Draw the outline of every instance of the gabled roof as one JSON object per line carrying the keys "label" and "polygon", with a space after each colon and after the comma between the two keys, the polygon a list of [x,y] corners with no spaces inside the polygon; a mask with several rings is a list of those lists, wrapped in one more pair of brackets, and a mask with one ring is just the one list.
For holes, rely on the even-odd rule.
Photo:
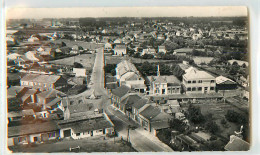
{"label": "gabled roof", "polygon": [[119,87],[113,90],[112,89],[112,94],[121,98],[122,97],[129,92],[131,88],[125,85],[123,85]]}
{"label": "gabled roof", "polygon": [[216,76],[216,84],[235,84],[237,83],[232,80],[226,77],[222,76],[218,76],[217,78]]}
{"label": "gabled roof", "polygon": [[51,121],[47,122],[33,124],[29,124],[16,126],[8,127],[8,137],[12,137],[26,135],[34,134],[39,133],[49,132],[59,130],[59,128],[56,122],[54,121]]}
{"label": "gabled roof", "polygon": [[45,105],[47,106],[52,106],[56,104],[61,101],[61,98],[56,98],[54,99],[50,102]]}
{"label": "gabled roof", "polygon": [[37,82],[44,83],[54,83],[60,79],[60,76],[54,75],[48,75],[32,74],[28,74],[22,78],[21,81]]}
{"label": "gabled roof", "polygon": [[44,91],[36,95],[39,97],[46,98],[56,98],[57,96],[57,94],[55,90],[51,89],[51,90]]}
{"label": "gabled roof", "polygon": [[132,105],[134,108],[139,109],[148,103],[149,100],[145,98],[143,98],[139,100]]}
{"label": "gabled roof", "polygon": [[189,79],[215,79],[215,77],[205,71],[201,71],[193,68],[190,69],[192,70],[187,71],[186,74],[183,75],[184,78]]}
{"label": "gabled roof", "polygon": [[167,83],[166,78],[165,78],[161,76],[156,76],[155,79],[155,81],[153,82],[158,83]]}
{"label": "gabled roof", "polygon": [[15,97],[21,92],[25,89],[27,89],[27,88],[20,86],[13,86],[9,88],[8,87],[7,93],[8,97]]}
{"label": "gabled roof", "polygon": [[25,116],[30,116],[35,115],[35,113],[33,109],[25,109],[27,110],[22,110],[22,115]]}
{"label": "gabled roof", "polygon": [[142,98],[138,95],[136,94],[128,94],[130,95],[126,95],[126,98],[125,96],[121,98],[123,99],[122,100],[121,103],[127,105],[127,106],[131,106],[139,100]]}
{"label": "gabled roof", "polygon": [[247,142],[236,136],[232,135],[231,136],[230,141],[228,143],[225,147],[225,150],[230,151],[248,151],[250,147],[250,144]]}
{"label": "gabled roof", "polygon": [[59,123],[59,127],[62,128],[72,128],[75,133],[79,133],[83,132],[96,130],[101,129],[110,128],[114,126],[111,121],[107,120],[102,114],[102,116],[98,115],[98,117],[88,118],[75,121],[67,120],[66,121],[62,121],[62,123]]}
{"label": "gabled roof", "polygon": [[151,120],[161,113],[160,109],[152,106],[150,104],[149,106],[145,108],[142,112],[139,113],[139,115],[141,115],[145,118],[149,120]]}

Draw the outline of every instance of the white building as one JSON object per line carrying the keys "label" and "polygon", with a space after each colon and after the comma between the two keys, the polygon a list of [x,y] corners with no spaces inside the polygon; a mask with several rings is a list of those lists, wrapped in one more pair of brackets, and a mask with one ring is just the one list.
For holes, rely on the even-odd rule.
{"label": "white building", "polygon": [[190,93],[206,93],[204,94],[210,93],[214,93],[216,89],[216,82],[215,77],[204,71],[201,71],[193,67],[188,70],[187,71],[183,76],[183,80],[184,90],[187,94]]}
{"label": "white building", "polygon": [[126,48],[125,44],[117,44],[114,49],[114,54],[119,56],[123,56],[127,54]]}

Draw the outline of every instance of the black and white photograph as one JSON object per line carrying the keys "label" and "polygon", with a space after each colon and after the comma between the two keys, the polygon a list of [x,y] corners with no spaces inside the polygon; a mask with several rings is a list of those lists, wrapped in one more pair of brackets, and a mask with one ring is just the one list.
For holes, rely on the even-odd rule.
{"label": "black and white photograph", "polygon": [[7,146],[9,151],[13,153],[71,153],[78,152],[83,153],[106,152],[182,152],[205,151],[249,151],[251,144],[251,75],[249,27],[249,12],[247,6],[183,6],[181,7],[107,7],[53,8],[9,8],[6,12],[6,28],[5,32],[6,50],[6,60],[7,128]]}

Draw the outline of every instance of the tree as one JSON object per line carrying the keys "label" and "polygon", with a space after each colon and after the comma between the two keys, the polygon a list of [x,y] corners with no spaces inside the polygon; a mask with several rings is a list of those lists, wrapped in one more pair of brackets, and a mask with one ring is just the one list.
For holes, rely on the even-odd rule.
{"label": "tree", "polygon": [[246,124],[248,123],[248,119],[243,115],[233,110],[228,110],[226,115],[225,116],[226,119],[231,122],[242,124]]}
{"label": "tree", "polygon": [[77,62],[74,62],[74,68],[83,68],[83,65]]}
{"label": "tree", "polygon": [[78,49],[80,50],[84,50],[82,46],[79,46]]}
{"label": "tree", "polygon": [[113,69],[111,71],[112,76],[115,76],[116,75],[116,71],[117,70]]}
{"label": "tree", "polygon": [[205,126],[206,130],[207,130],[213,134],[214,134],[219,131],[219,126],[215,123],[217,122],[215,122],[211,120],[212,121],[208,121]]}
{"label": "tree", "polygon": [[170,120],[169,124],[171,128],[182,133],[183,132],[184,132],[186,128],[186,124],[182,121],[178,119],[173,119],[171,120]]}
{"label": "tree", "polygon": [[191,104],[190,104],[188,108],[188,117],[192,123],[193,122],[194,124],[198,124],[204,122],[205,120],[204,116],[201,114],[201,110],[200,107],[196,107]]}

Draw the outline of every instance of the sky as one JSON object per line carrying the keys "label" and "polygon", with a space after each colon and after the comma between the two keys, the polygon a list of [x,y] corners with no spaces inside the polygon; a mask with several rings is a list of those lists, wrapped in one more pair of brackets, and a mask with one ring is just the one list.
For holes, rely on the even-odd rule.
{"label": "sky", "polygon": [[44,18],[65,18],[70,17],[68,18],[89,17],[181,17],[192,16],[196,17],[197,16],[205,17],[210,16],[247,16],[247,7],[241,7],[237,6],[235,7],[227,6],[223,7],[217,6],[219,7],[88,7],[54,8],[35,8],[15,7],[11,7],[7,9],[6,15],[7,19],[35,18],[37,19]]}

